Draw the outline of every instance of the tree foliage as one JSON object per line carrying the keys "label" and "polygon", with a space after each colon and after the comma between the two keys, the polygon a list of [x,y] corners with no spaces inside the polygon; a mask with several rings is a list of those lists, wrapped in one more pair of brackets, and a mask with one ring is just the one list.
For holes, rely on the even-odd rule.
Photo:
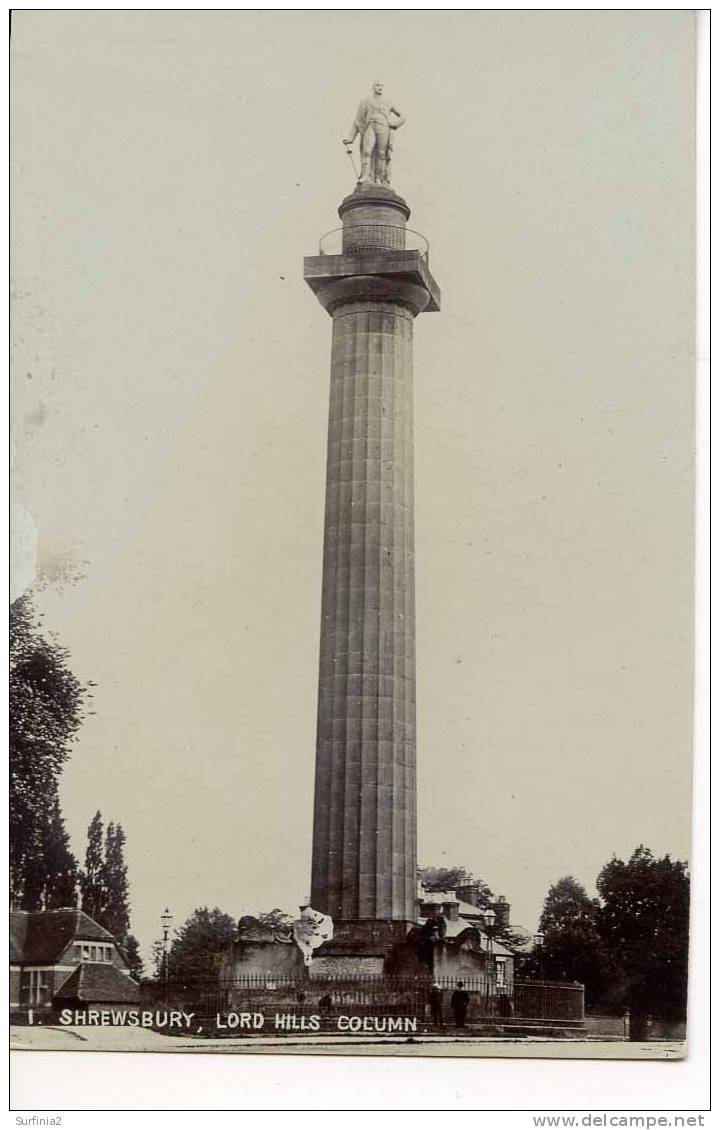
{"label": "tree foliage", "polygon": [[632,1031],[640,1038],[644,1038],[646,1018],[649,1014],[670,1019],[683,1019],[686,1010],[689,928],[690,885],[686,862],[672,861],[668,855],[657,859],[650,850],[640,845],[627,862],[614,858],[600,871],[597,883],[602,902],[598,918],[599,933],[617,963],[619,974],[619,995],[630,1010]]}
{"label": "tree foliage", "polygon": [[143,963],[140,954],[139,944],[134,935],[128,934],[126,937],[121,949],[131,975],[138,981],[142,979],[144,974]]}
{"label": "tree foliage", "polygon": [[28,910],[69,908],[76,906],[78,872],[77,863],[70,847],[56,790],[48,803],[48,807],[44,821],[38,822],[31,846],[24,859],[22,889],[22,907]]}
{"label": "tree foliage", "polygon": [[112,934],[121,949],[126,950],[130,937],[130,917],[127,867],[124,858],[125,834],[121,825],[110,822],[104,830],[102,815],[98,810],[89,826],[84,870],[80,876],[81,908]]}
{"label": "tree foliage", "polygon": [[42,635],[29,595],[15,600],[10,609],[9,709],[10,794],[9,815],[10,855],[10,892],[12,904],[26,910],[48,909],[62,905],[76,905],[75,883],[76,865],[69,846],[58,799],[58,779],[83,716],[83,708],[87,690],[67,667],[68,653],[53,640]]}
{"label": "tree foliage", "polygon": [[566,876],[551,886],[545,900],[539,924],[539,930],[546,935],[555,930],[587,923],[594,923],[598,906],[598,900],[589,898],[584,887],[571,876]]}
{"label": "tree foliage", "polygon": [[163,973],[164,967],[164,949],[162,940],[157,939],[152,943],[150,962],[156,978],[160,978]]}
{"label": "tree foliage", "polygon": [[575,981],[584,984],[586,1007],[593,1008],[605,999],[613,976],[612,961],[598,929],[599,900],[590,898],[582,885],[569,875],[552,885],[545,900],[539,924],[540,931],[544,936],[542,945],[537,947],[523,966],[523,975],[558,981]]}
{"label": "tree foliage", "polygon": [[646,847],[638,847],[627,862],[614,858],[601,869],[596,885],[601,899],[591,899],[579,883],[567,876],[549,889],[539,926],[545,937],[542,947],[536,947],[523,969],[524,975],[542,976],[552,980],[578,980],[585,985],[587,1007],[598,1010],[629,1009],[632,1038],[645,1039],[648,1015],[669,1019],[681,1019],[685,1013],[688,951],[689,906],[689,881],[686,864],[666,856],[658,860]]}
{"label": "tree foliage", "polygon": [[272,910],[260,913],[258,917],[259,922],[263,925],[274,929],[289,925],[294,921],[293,917],[275,906]]}
{"label": "tree foliage", "polygon": [[425,889],[431,892],[444,891],[454,891],[458,887],[466,883],[474,881],[472,873],[462,866],[452,866],[450,867],[427,867],[419,869],[418,875]]}
{"label": "tree foliage", "polygon": [[[237,919],[217,908],[200,907],[196,909],[188,918],[172,940],[168,955],[168,974],[171,979],[186,982],[216,977],[227,959],[228,952],[237,932]],[[257,921],[263,925],[274,929],[291,924],[295,919],[279,907],[257,914]],[[158,978],[164,973],[164,957],[162,943],[158,941],[153,945],[152,961]]]}
{"label": "tree foliage", "polygon": [[236,922],[234,918],[217,908],[200,907],[192,913],[177,933],[170,946],[168,958],[169,977],[183,982],[216,977],[226,953],[235,936]]}
{"label": "tree foliage", "polygon": [[127,868],[124,858],[125,834],[121,825],[110,822],[107,827],[106,834],[103,873],[103,883],[106,901],[101,924],[124,946],[130,929],[129,897]]}
{"label": "tree foliage", "polygon": [[104,887],[104,861],[103,824],[101,814],[98,810],[89,825],[84,869],[80,877],[81,909],[98,922],[106,905],[106,893]]}

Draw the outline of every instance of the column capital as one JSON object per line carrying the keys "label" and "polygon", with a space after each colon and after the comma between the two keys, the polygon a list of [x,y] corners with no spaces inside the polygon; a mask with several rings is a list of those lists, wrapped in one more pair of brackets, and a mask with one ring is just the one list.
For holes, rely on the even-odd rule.
{"label": "column capital", "polygon": [[315,293],[322,306],[331,314],[340,304],[367,301],[397,303],[408,308],[415,316],[427,307],[431,296],[425,287],[398,277],[388,277],[380,275],[354,275],[349,277],[336,279],[319,286]]}
{"label": "column capital", "polygon": [[422,311],[439,311],[441,298],[440,289],[430,270],[425,257],[417,250],[371,250],[361,254],[319,255],[304,258],[304,278],[327,311],[332,312],[327,303],[328,295],[333,306],[336,301],[330,287],[339,282],[347,283],[348,287],[340,289],[349,299],[354,284],[356,299],[386,299],[390,288],[411,284],[418,290],[424,290],[427,296],[425,302],[419,302],[417,297],[398,298],[398,301],[407,301],[416,314]]}

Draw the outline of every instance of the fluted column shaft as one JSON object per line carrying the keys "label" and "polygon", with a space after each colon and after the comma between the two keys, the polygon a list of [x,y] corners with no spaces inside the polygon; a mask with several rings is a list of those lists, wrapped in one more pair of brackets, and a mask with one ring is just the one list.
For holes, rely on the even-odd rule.
{"label": "fluted column shaft", "polygon": [[390,298],[356,300],[340,295],[332,309],[333,335],[328,443],[312,877],[312,904],[339,921],[368,919],[412,922],[415,917],[416,831],[415,640],[412,405],[412,342],[414,309]]}

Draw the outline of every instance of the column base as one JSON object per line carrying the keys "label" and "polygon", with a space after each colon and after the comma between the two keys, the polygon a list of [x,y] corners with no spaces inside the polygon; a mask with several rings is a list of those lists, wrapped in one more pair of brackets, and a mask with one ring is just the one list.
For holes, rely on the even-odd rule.
{"label": "column base", "polygon": [[379,975],[394,972],[399,954],[405,953],[407,935],[415,923],[398,921],[356,920],[352,921],[335,921],[334,926],[334,937],[316,951],[310,970],[310,976],[355,977],[359,975]]}

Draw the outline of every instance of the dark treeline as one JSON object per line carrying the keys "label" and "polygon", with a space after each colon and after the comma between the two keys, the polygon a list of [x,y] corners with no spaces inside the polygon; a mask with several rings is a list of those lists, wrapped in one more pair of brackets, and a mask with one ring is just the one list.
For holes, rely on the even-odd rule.
{"label": "dark treeline", "polygon": [[626,862],[615,857],[601,869],[596,885],[599,897],[590,897],[582,886],[569,875],[559,880],[548,891],[540,921],[543,938],[523,965],[523,974],[554,980],[579,981],[585,985],[586,1007],[593,1012],[629,1011],[631,1038],[645,1039],[649,1017],[682,1021],[686,1015],[689,932],[690,882],[686,863],[656,856],[641,844]]}

